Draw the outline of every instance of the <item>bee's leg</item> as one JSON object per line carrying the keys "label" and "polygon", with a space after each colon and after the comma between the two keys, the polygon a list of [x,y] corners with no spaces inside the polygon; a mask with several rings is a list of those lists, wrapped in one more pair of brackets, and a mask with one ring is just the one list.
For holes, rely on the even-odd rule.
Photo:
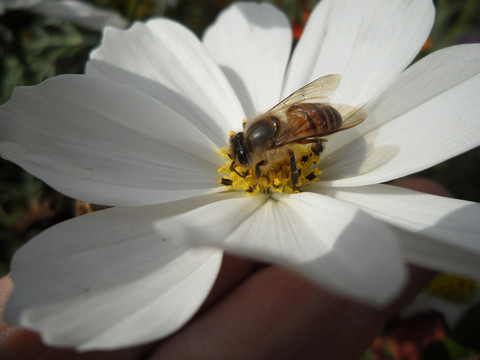
{"label": "bee's leg", "polygon": [[299,141],[297,142],[300,144],[312,144],[311,148],[313,153],[318,156],[324,149],[324,147],[323,143],[327,140],[323,138],[307,138]]}
{"label": "bee's leg", "polygon": [[257,178],[257,179],[261,177],[261,173],[260,166],[262,166],[266,164],[266,162],[267,161],[263,160],[259,162],[255,165],[255,174]]}
{"label": "bee's leg", "polygon": [[238,175],[243,178],[246,178],[247,174],[248,176],[248,171],[244,172],[242,173],[244,174],[240,174],[235,168],[234,166],[234,162],[233,160],[230,166],[230,170],[234,172]]}
{"label": "bee's leg", "polygon": [[246,192],[251,193],[253,193],[255,190],[257,186],[257,184],[254,184],[252,188],[252,186],[247,189]]}
{"label": "bee's leg", "polygon": [[293,151],[289,151],[290,157],[290,163],[291,177],[293,189],[298,191],[299,189],[298,185],[299,177],[296,161]]}
{"label": "bee's leg", "polygon": [[323,142],[327,140],[324,139],[316,139],[315,143],[312,146],[312,150],[314,154],[318,156],[324,149],[324,147]]}
{"label": "bee's leg", "polygon": [[231,186],[233,183],[234,182],[230,179],[225,178],[221,178],[220,180],[222,185],[227,186]]}

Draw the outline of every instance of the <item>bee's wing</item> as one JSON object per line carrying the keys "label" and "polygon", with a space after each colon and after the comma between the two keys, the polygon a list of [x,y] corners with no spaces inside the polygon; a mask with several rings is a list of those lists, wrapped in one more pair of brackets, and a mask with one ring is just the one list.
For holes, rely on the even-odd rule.
{"label": "bee's wing", "polygon": [[337,74],[331,74],[319,78],[315,80],[304,86],[290,95],[281,102],[284,106],[288,106],[299,103],[329,103],[329,97],[336,89],[340,83],[341,80],[341,76]]}
{"label": "bee's wing", "polygon": [[367,118],[368,114],[363,108],[357,108],[349,105],[343,104],[331,104],[342,116],[343,120],[342,124],[339,128],[332,132],[336,132],[351,128],[363,122]]}
{"label": "bee's wing", "polygon": [[[293,93],[271,109],[261,117],[273,116],[287,122],[286,113],[289,107],[296,104],[313,103],[322,104],[328,104],[334,107],[342,116],[343,121],[340,127],[331,132],[332,133],[347,129],[355,126],[364,121],[367,117],[367,112],[361,108],[356,108],[350,105],[340,104],[333,105],[329,103],[329,97],[337,88],[341,80],[341,76],[337,74],[330,74],[322,77],[306,85]],[[297,142],[302,140],[319,138],[329,134],[324,133],[318,134],[311,134],[308,123],[296,121],[293,125],[290,121],[288,129],[276,139],[274,147],[278,147],[290,143]]]}
{"label": "bee's wing", "polygon": [[302,87],[284,99],[282,101],[266,112],[265,116],[272,115],[282,118],[281,114],[285,112],[292,104],[313,103],[329,103],[329,96],[335,91],[339,84],[341,79],[341,76],[337,74],[331,74],[319,78]]}

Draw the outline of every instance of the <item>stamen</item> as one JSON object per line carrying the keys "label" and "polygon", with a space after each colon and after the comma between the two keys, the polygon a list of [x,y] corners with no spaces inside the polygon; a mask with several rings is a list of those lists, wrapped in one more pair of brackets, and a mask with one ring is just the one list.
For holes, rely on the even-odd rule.
{"label": "stamen", "polygon": [[448,300],[458,302],[464,302],[469,301],[477,289],[476,288],[476,284],[474,280],[466,277],[455,275],[439,273],[427,287],[427,292],[429,293]]}
{"label": "stamen", "polygon": [[[232,158],[229,153],[229,148],[223,147],[218,154],[221,157],[225,160],[225,164],[218,169],[218,173],[223,175],[219,180],[222,185],[226,185],[226,190],[246,191],[249,196],[261,193],[279,192],[296,193],[300,191],[295,189],[292,183],[290,157],[288,156],[283,160],[273,165],[269,164],[261,167],[261,173],[260,177],[256,177],[255,165],[251,167],[244,167],[236,163],[232,163]],[[298,178],[297,188],[304,186],[313,181],[316,181],[321,172],[317,167],[319,160],[319,156],[308,146],[298,144],[292,146],[295,155],[296,163]]]}

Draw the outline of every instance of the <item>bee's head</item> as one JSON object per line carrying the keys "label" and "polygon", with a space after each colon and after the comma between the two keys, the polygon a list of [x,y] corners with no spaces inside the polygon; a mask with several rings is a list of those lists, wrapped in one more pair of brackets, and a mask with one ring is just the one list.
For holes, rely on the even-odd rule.
{"label": "bee's head", "polygon": [[245,138],[243,132],[239,132],[234,134],[230,137],[230,145],[231,155],[234,161],[238,162],[242,166],[246,167],[250,166],[250,161],[251,161],[249,153],[247,149]]}

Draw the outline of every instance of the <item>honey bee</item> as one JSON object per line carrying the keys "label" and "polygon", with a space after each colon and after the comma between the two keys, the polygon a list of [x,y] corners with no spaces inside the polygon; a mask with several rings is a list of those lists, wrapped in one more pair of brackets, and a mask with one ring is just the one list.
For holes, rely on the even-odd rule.
{"label": "honey bee", "polygon": [[317,156],[324,150],[325,136],[351,128],[363,122],[367,117],[367,111],[349,105],[329,103],[329,97],[339,85],[341,77],[336,74],[330,74],[317,79],[296,91],[269,110],[264,114],[244,123],[244,131],[233,134],[230,138],[230,156],[233,160],[229,169],[244,177],[249,173],[239,174],[233,166],[237,163],[246,168],[254,169],[257,179],[281,162],[289,161],[291,178],[294,190],[298,190],[299,175],[297,169],[296,145],[309,146]]}

